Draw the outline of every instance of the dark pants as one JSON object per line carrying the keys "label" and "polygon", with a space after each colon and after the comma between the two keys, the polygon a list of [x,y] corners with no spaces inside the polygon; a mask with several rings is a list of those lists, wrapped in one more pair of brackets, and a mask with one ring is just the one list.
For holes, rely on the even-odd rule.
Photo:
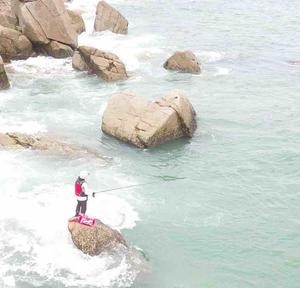
{"label": "dark pants", "polygon": [[87,209],[87,200],[83,201],[79,201],[77,200],[78,203],[76,207],[76,215],[74,216],[78,216],[80,214],[85,214]]}

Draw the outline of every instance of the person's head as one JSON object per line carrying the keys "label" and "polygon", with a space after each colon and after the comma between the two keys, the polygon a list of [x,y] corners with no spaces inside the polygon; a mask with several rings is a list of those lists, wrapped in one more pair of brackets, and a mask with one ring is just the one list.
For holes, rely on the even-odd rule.
{"label": "person's head", "polygon": [[89,172],[85,170],[83,170],[82,172],[81,170],[79,177],[84,180],[86,180],[87,176],[88,178]]}

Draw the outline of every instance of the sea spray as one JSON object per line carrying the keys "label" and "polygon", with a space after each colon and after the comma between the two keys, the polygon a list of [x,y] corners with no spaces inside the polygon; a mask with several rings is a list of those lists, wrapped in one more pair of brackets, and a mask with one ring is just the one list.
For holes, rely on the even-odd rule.
{"label": "sea spray", "polygon": [[[53,178],[51,184],[34,184],[36,176],[41,176],[41,180],[45,179],[39,171],[34,168],[36,160],[34,154],[9,152],[1,151],[1,178],[3,191],[0,199],[6,204],[0,210],[0,227],[1,235],[5,236],[0,238],[0,259],[2,285],[12,285],[28,281],[37,285],[45,285],[53,283],[63,283],[67,286],[92,285],[99,283],[105,287],[110,287],[119,281],[125,287],[129,287],[140,270],[138,266],[132,266],[137,261],[130,258],[135,257],[141,257],[130,251],[120,251],[114,255],[104,255],[93,258],[83,254],[74,247],[67,229],[67,221],[75,212],[76,201],[73,184],[63,184]],[[120,231],[124,229],[131,229],[135,226],[138,219],[138,214],[126,200],[112,194],[89,199],[87,214],[100,219]],[[98,183],[109,185],[111,181],[109,175],[101,171],[102,180]],[[133,182],[120,180],[113,182],[123,185]],[[80,267],[86,267],[83,271]]]}

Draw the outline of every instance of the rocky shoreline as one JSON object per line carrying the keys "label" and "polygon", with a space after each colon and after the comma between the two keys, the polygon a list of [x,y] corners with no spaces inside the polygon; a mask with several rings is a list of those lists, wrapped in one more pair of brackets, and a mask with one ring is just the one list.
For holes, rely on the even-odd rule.
{"label": "rocky shoreline", "polygon": [[[92,47],[78,45],[78,36],[85,31],[85,23],[79,11],[68,10],[63,0],[1,0],[0,5],[0,89],[9,89],[10,85],[3,63],[41,55],[57,58],[65,58],[72,57],[72,65],[73,69],[97,75],[101,81],[124,81],[129,78],[125,65],[118,56],[113,53]],[[103,132],[120,140],[134,145],[140,148],[156,147],[163,143],[182,137],[192,138],[197,127],[195,110],[186,96],[178,92],[172,92],[153,102],[147,100],[134,94],[121,92],[111,97],[103,115],[101,126]],[[94,154],[91,151],[62,142],[45,135],[30,135],[19,133],[1,133],[0,138],[0,149],[27,149],[45,151],[55,154],[75,155]],[[114,33],[128,34],[128,21],[119,11],[104,1],[99,1],[95,12],[94,31],[102,31],[109,30]],[[161,68],[174,71],[197,74],[201,73],[201,65],[195,55],[190,51],[178,51],[165,61]],[[117,238],[119,242],[126,246],[126,241],[115,233],[113,239]],[[69,224],[70,232],[78,230],[75,224]],[[79,248],[87,254],[95,255],[99,253]],[[75,241],[77,247],[83,247]],[[102,231],[104,226],[99,221]]]}

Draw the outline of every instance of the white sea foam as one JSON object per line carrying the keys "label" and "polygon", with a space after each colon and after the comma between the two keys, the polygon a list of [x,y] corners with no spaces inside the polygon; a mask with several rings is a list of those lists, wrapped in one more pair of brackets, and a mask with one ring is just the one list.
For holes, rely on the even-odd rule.
{"label": "white sea foam", "polygon": [[107,108],[107,102],[106,102],[102,104],[100,108],[99,113],[100,119],[102,119],[102,117],[106,108]]}
{"label": "white sea foam", "polygon": [[230,73],[230,69],[222,67],[217,67],[217,71],[214,75],[216,76],[221,75],[228,75]]}
{"label": "white sea foam", "polygon": [[51,57],[39,56],[37,57],[32,57],[25,60],[12,61],[8,66],[16,73],[23,73],[27,75],[33,74],[37,74],[41,77],[49,77],[52,75],[64,75],[73,71],[74,71],[72,67],[70,58],[62,59],[56,59]]}
{"label": "white sea foam", "polygon": [[216,62],[221,60],[225,58],[225,53],[221,52],[211,51],[203,51],[195,54],[199,57],[199,58],[201,62],[208,62],[208,63],[212,62]]}
{"label": "white sea foam", "polygon": [[25,121],[17,118],[13,118],[8,117],[4,118],[0,118],[0,131],[1,133],[14,132],[18,132],[28,134],[34,134],[40,132],[47,132],[47,130],[45,126],[35,121]]}
{"label": "white sea foam", "polygon": [[[139,36],[131,35],[132,34],[125,35],[113,33],[109,31],[98,32],[94,32],[94,23],[96,7],[98,1],[93,0],[93,1],[86,2],[79,0],[75,0],[68,6],[72,9],[76,9],[82,12],[86,28],[86,32],[82,33],[79,37],[79,45],[85,45],[97,48],[98,49],[115,53],[124,63],[128,72],[138,70],[140,66],[140,61],[144,61],[157,54],[162,53],[162,49],[159,48],[159,39],[156,35],[150,34],[144,34]],[[114,1],[111,4],[117,3],[121,1]]]}
{"label": "white sea foam", "polygon": [[80,45],[85,45],[94,47],[98,49],[115,53],[124,63],[128,71],[132,71],[136,70],[140,68],[140,62],[148,60],[151,56],[162,53],[162,50],[158,46],[158,40],[155,35],[149,34],[138,36],[122,35],[113,33],[109,31],[105,31],[103,32],[87,32],[80,35],[79,40]]}
{"label": "white sea foam", "polygon": [[[88,29],[93,27],[94,21],[96,14],[96,7],[99,1],[100,0],[81,1],[83,0],[74,0],[71,2],[67,2],[66,5],[68,9],[80,11],[81,12],[87,27],[86,28]],[[113,0],[109,1],[109,4],[113,6],[119,10],[115,5],[116,5],[125,1],[122,0]],[[135,1],[135,5],[139,3]]]}
{"label": "white sea foam", "polygon": [[[163,50],[159,48],[158,37],[152,34],[147,34],[140,36],[122,35],[113,33],[109,31],[99,32],[88,31],[83,33],[79,36],[79,45],[84,45],[94,47],[98,49],[114,53],[123,61],[126,67],[127,71],[131,72],[140,69],[141,64],[151,60],[152,57],[163,52]],[[72,73],[77,73],[72,67],[71,62],[71,58],[63,59],[56,59],[51,57],[39,56],[38,57],[34,57],[24,60],[12,61],[7,67],[11,69],[14,73],[28,75],[36,76],[39,78],[51,78],[58,75],[66,75]]]}
{"label": "white sea foam", "polygon": [[[78,40],[79,46],[84,45],[94,47],[98,49],[115,53],[125,64],[127,71],[131,72],[139,69],[142,63],[149,61],[156,55],[161,53],[164,51],[160,48],[160,40],[158,36],[153,34],[133,35],[129,34],[125,35],[113,33],[109,31],[95,32],[93,27],[94,23],[96,7],[98,0],[88,1],[75,0],[67,4],[70,9],[76,9],[81,11],[86,27],[86,32],[80,34]],[[57,59],[50,57],[39,56],[23,60],[13,61],[7,66],[15,73],[30,75],[36,75],[40,78],[50,78],[54,75],[65,75],[71,73],[76,73],[72,67],[71,62],[71,58],[63,59]]]}
{"label": "white sea foam", "polygon": [[15,280],[13,276],[11,275],[9,276],[1,278],[3,279],[3,281],[4,285],[8,287],[15,287]]}
{"label": "white sea foam", "polygon": [[[96,0],[85,1],[79,0],[73,0],[73,1],[69,3],[67,1],[66,6],[70,9],[72,9],[81,11],[85,16],[85,21],[88,14],[90,16],[94,15],[93,16],[95,17],[97,3],[100,1]],[[86,13],[87,15],[85,15]]]}
{"label": "white sea foam", "polygon": [[3,181],[1,181],[2,185],[1,193],[1,197],[7,197],[9,198],[17,194],[17,193],[21,188],[22,183],[25,181],[25,176],[20,167],[16,158],[16,155],[3,151],[1,151],[0,154],[1,161],[0,162],[1,180],[3,177]]}

